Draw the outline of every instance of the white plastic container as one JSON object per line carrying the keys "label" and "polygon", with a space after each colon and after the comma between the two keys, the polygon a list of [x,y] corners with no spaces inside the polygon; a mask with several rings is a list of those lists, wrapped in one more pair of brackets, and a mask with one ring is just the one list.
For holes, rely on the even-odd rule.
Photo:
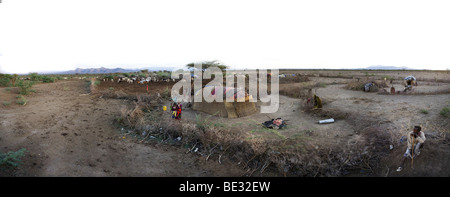
{"label": "white plastic container", "polygon": [[317,123],[321,124],[328,123],[333,123],[334,121],[334,119],[332,118],[330,119],[321,120]]}

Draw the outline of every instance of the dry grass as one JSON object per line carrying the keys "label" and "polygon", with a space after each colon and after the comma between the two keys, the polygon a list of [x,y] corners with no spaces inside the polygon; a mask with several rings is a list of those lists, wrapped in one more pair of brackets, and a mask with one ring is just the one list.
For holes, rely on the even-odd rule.
{"label": "dry grass", "polygon": [[326,87],[326,84],[319,82],[301,82],[303,83],[287,84],[280,84],[279,89],[279,94],[287,96],[293,98],[300,98],[304,99],[310,97],[313,93],[310,91],[314,92],[316,88]]}
{"label": "dry grass", "polygon": [[[249,170],[242,176],[252,176],[254,172],[261,173],[269,169],[280,173],[286,176],[341,176],[353,170],[357,170],[364,169],[373,172],[378,166],[377,162],[389,143],[389,134],[380,132],[377,128],[366,126],[372,124],[369,122],[361,126],[361,135],[354,143],[342,145],[332,144],[327,145],[321,144],[320,148],[314,144],[314,140],[305,136],[297,136],[288,138],[280,139],[259,138],[244,132],[218,127],[207,127],[202,129],[193,123],[173,121],[166,121],[159,119],[151,124],[159,126],[151,131],[152,135],[157,136],[163,141],[173,141],[180,136],[182,139],[181,145],[188,148],[188,152],[195,150],[207,160],[213,158],[220,162],[220,158],[225,155],[231,160],[241,164],[243,168]],[[333,111],[333,116],[343,119],[347,118],[349,114]],[[130,112],[130,119],[135,114],[140,115],[139,110],[134,110]]]}
{"label": "dry grass", "polygon": [[309,76],[307,75],[302,75],[298,74],[294,76],[291,75],[293,74],[287,74],[286,77],[278,79],[280,80],[278,81],[282,84],[287,83],[289,84],[294,83],[305,82],[310,81]]}
{"label": "dry grass", "polygon": [[372,86],[369,91],[372,92],[377,92],[381,89],[384,88],[389,87],[386,81],[382,80],[374,80],[366,79],[368,80],[360,81],[352,81],[348,82],[346,86],[343,87],[346,89],[360,91],[364,91],[364,88],[365,84],[372,82],[374,82],[375,86]]}

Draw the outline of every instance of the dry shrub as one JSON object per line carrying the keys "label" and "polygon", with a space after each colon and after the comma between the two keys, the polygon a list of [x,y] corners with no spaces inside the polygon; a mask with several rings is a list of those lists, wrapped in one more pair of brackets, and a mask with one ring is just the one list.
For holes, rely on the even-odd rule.
{"label": "dry shrub", "polygon": [[122,106],[121,109],[121,120],[122,120],[124,125],[129,127],[132,128],[138,128],[143,126],[144,120],[144,113],[138,104],[132,109],[127,109],[127,107],[126,106]]}
{"label": "dry shrub", "polygon": [[184,124],[181,131],[175,127],[165,132],[172,133],[171,137],[182,136],[185,142],[189,142],[190,147],[197,147],[204,156],[209,156],[215,154],[226,154],[231,160],[241,162],[244,168],[248,168],[252,173],[256,171],[262,172],[268,168],[288,176],[342,176],[356,169],[366,169],[373,172],[377,167],[377,163],[380,158],[380,153],[388,147],[388,136],[382,135],[378,130],[372,129],[365,130],[354,143],[342,145],[320,145],[324,147],[318,148],[308,141],[296,139],[288,138],[284,140],[275,140],[259,138],[243,140],[247,138],[243,133],[236,131],[230,131],[213,128],[208,128],[204,130],[200,130],[192,124]]}
{"label": "dry shrub", "polygon": [[377,92],[381,89],[384,88],[389,87],[385,81],[383,80],[366,80],[364,81],[352,81],[348,82],[346,86],[344,86],[345,89],[361,91],[364,91],[364,88],[365,84],[372,82],[374,82],[374,86],[370,87],[369,92]]}
{"label": "dry shrub", "polygon": [[282,78],[279,79],[279,82],[282,83],[291,83],[306,82],[311,80],[309,78],[308,75],[302,75],[298,74],[294,76],[291,75],[293,74],[290,74],[286,75],[286,77]]}
{"label": "dry shrub", "polygon": [[100,97],[105,98],[116,98],[116,94],[115,96],[114,91],[108,90],[101,90],[100,92],[99,90]]}
{"label": "dry shrub", "polygon": [[383,134],[375,129],[368,129],[364,131],[354,143],[339,145],[320,145],[323,147],[318,148],[308,141],[289,138],[282,140],[273,140],[260,138],[248,139],[242,132],[225,130],[214,128],[208,128],[204,130],[198,129],[194,124],[188,123],[184,123],[182,127],[176,122],[167,124],[160,132],[165,138],[173,139],[182,136],[183,143],[188,145],[189,149],[198,148],[198,153],[208,158],[212,155],[216,155],[216,160],[218,155],[227,155],[230,160],[239,162],[252,173],[256,171],[262,172],[268,168],[274,171],[277,171],[287,176],[341,176],[353,171],[363,169],[374,172],[381,157],[381,153],[386,152],[389,143],[388,136]]}
{"label": "dry shrub", "polygon": [[364,170],[368,172],[375,173],[378,168],[378,164],[382,156],[388,153],[388,148],[392,138],[391,133],[382,128],[385,124],[380,124],[369,118],[360,114],[354,114],[333,109],[324,109],[320,110],[314,110],[310,112],[314,116],[319,117],[324,119],[331,118],[348,122],[351,125],[355,125],[356,135],[346,143],[342,144],[325,144],[322,142],[319,147],[311,141],[307,141],[296,139],[287,139],[283,142],[284,146],[274,146],[267,156],[272,163],[276,164],[277,170],[288,175],[303,176],[342,176],[357,171]]}
{"label": "dry shrub", "polygon": [[294,86],[280,86],[279,93],[279,94],[294,98],[301,98],[302,96],[302,90],[304,90],[300,87]]}
{"label": "dry shrub", "polygon": [[321,87],[325,87],[325,84],[320,82],[316,82],[318,83],[309,83],[289,84],[280,84],[279,89],[279,94],[294,98],[302,98],[304,99],[312,96],[311,90],[316,89]]}
{"label": "dry shrub", "polygon": [[136,98],[135,96],[129,95],[124,92],[120,90],[116,91],[108,90],[102,90],[98,92],[101,96],[102,98],[119,99],[127,99],[132,100]]}
{"label": "dry shrub", "polygon": [[345,89],[354,90],[364,90],[364,84],[365,84],[364,82],[354,81],[350,81],[350,83],[349,81],[345,87],[344,87]]}
{"label": "dry shrub", "polygon": [[[367,129],[351,143],[345,144],[321,144],[320,148],[305,141],[302,145],[284,147],[282,146],[273,146],[271,150],[266,153],[265,158],[275,165],[279,172],[285,175],[300,176],[342,176],[354,171],[365,170],[375,174],[378,167],[378,163],[383,155],[388,154],[389,138],[387,134],[383,133],[376,129]],[[299,140],[289,139],[283,145],[299,144]],[[268,161],[262,160],[263,164]]]}
{"label": "dry shrub", "polygon": [[[155,122],[154,120],[160,116],[160,111],[158,111],[159,107],[161,103],[161,99],[155,96],[151,96],[146,94],[141,94],[136,96],[133,103],[133,107],[129,108],[126,106],[122,106],[120,110],[121,110],[121,123],[125,126],[129,127],[138,131],[148,131],[154,128]],[[121,91],[117,91],[113,93],[110,90],[108,94],[108,92],[102,96],[113,96],[113,98],[127,98],[131,100],[131,97]],[[161,122],[156,125],[161,129]],[[125,94],[119,97],[122,93]]]}
{"label": "dry shrub", "polygon": [[136,96],[137,104],[141,106],[142,108],[146,108],[147,111],[157,110],[160,106],[163,101],[161,97],[156,95],[140,94]]}
{"label": "dry shrub", "polygon": [[130,96],[124,92],[120,90],[116,91],[114,91],[114,97],[118,99],[129,99],[134,97]]}
{"label": "dry shrub", "polygon": [[[121,108],[124,123],[146,129],[152,136],[156,136],[164,142],[173,142],[188,149],[188,151],[203,155],[207,159],[214,159],[220,161],[221,156],[226,155],[229,160],[241,163],[242,167],[249,170],[247,176],[251,176],[255,172],[263,172],[268,169],[278,172],[287,176],[342,176],[357,170],[364,169],[374,173],[382,155],[388,151],[390,134],[371,126],[376,124],[372,121],[368,121],[363,117],[357,114],[350,114],[334,110],[322,110],[315,112],[317,116],[330,116],[336,119],[348,121],[353,124],[358,124],[357,128],[360,134],[352,138],[352,143],[336,144],[320,144],[320,148],[312,141],[301,137],[297,138],[275,139],[259,138],[245,132],[220,127],[208,126],[201,129],[194,123],[175,121],[160,116],[150,122],[137,103],[147,103],[151,98],[138,96],[138,101],[133,109]],[[152,125],[151,128],[141,124]],[[181,136],[181,141],[175,140]]]}

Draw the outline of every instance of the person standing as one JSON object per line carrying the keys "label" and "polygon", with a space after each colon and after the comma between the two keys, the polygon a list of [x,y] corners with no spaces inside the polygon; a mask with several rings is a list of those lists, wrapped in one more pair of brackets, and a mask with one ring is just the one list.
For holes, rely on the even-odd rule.
{"label": "person standing", "polygon": [[175,102],[173,103],[172,103],[171,107],[172,115],[172,119],[176,119],[177,117],[178,110],[178,106]]}
{"label": "person standing", "polygon": [[179,101],[176,105],[177,107],[176,119],[181,120],[182,109],[182,105]]}

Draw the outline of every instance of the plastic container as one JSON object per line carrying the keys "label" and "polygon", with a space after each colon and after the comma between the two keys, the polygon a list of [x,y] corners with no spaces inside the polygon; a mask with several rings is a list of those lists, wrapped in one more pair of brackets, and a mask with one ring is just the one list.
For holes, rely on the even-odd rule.
{"label": "plastic container", "polygon": [[333,123],[334,121],[334,119],[332,118],[330,119],[321,120],[317,123],[322,124],[329,123]]}

